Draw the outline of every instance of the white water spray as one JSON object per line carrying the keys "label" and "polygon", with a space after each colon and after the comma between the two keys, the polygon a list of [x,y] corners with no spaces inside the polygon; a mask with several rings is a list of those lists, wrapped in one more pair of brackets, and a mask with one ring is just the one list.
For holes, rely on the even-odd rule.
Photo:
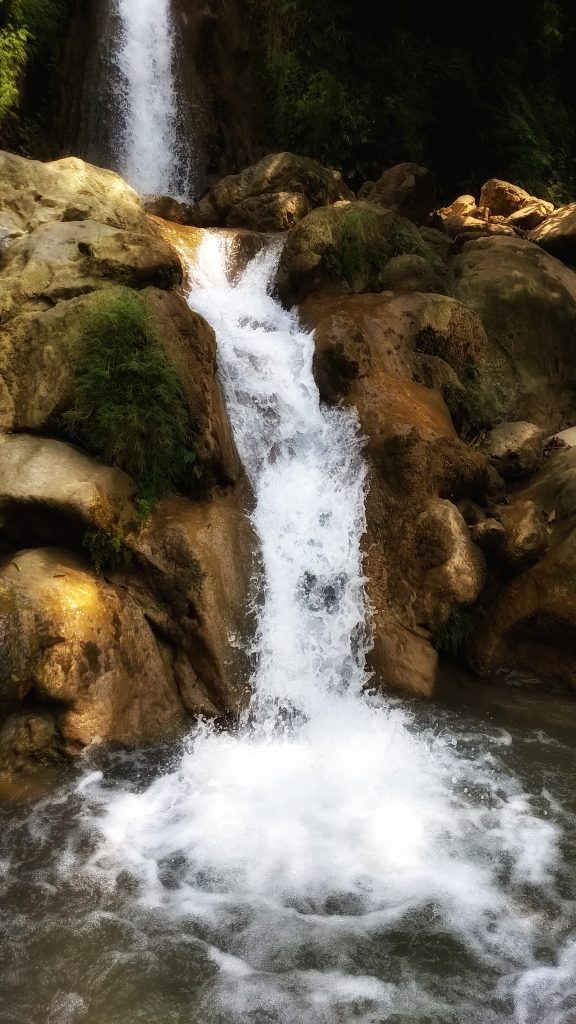
{"label": "white water spray", "polygon": [[[209,234],[201,249],[190,300],[217,331],[221,375],[237,443],[256,494],[254,521],[263,549],[264,592],[259,624],[252,714],[236,735],[198,729],[177,770],[161,776],[143,793],[112,792],[96,780],[82,790],[100,840],[89,867],[99,881],[129,873],[140,885],[140,906],[192,924],[217,972],[202,1020],[235,1022],[249,1019],[321,1024],[353,1020],[369,1024],[399,1013],[414,1021],[432,1012],[447,1020],[502,1021],[510,1017],[480,1016],[478,993],[460,992],[460,1016],[451,1017],[434,975],[385,954],[376,973],[370,972],[369,951],[404,942],[435,941],[505,978],[503,992],[511,1001],[517,980],[533,965],[540,921],[521,899],[526,886],[547,886],[556,860],[556,829],[542,818],[514,777],[500,770],[492,748],[464,757],[456,755],[450,736],[417,735],[406,712],[362,697],[364,597],[360,542],[364,524],[365,473],[354,415],[321,407],[312,374],[312,338],[268,293],[278,254],[262,252],[234,284],[227,279],[224,242]],[[527,976],[520,984],[519,1023],[544,1024],[525,1014]]]}
{"label": "white water spray", "polygon": [[178,137],[178,112],[174,73],[174,41],[170,0],[115,0],[121,28],[118,51],[114,57],[123,83],[118,98],[123,125],[117,169],[141,195],[178,195],[185,174]]}

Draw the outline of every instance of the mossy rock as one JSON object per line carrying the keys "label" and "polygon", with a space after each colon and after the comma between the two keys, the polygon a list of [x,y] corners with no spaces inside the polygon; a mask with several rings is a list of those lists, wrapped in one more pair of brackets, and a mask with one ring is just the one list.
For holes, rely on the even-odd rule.
{"label": "mossy rock", "polygon": [[333,206],[314,210],[289,232],[280,262],[277,285],[282,298],[289,303],[301,301],[315,290],[328,287],[335,292],[379,292],[384,285],[383,272],[390,259],[409,254],[419,256],[435,266],[436,260],[416,227],[409,221],[386,209],[382,209],[366,202],[342,202]]}

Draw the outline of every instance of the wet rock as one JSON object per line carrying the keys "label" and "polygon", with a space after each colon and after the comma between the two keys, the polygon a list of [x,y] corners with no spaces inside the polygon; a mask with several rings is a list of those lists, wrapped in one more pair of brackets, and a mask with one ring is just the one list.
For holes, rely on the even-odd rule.
{"label": "wet rock", "polygon": [[515,481],[533,474],[540,468],[543,460],[543,448],[544,444],[542,430],[534,424],[525,422],[502,423],[493,428],[486,437],[485,449],[491,464],[505,481]]}
{"label": "wet rock", "polygon": [[192,223],[193,215],[193,206],[168,196],[155,196],[143,200],[143,205],[146,212],[152,215],[176,224],[187,225]]}
{"label": "wet rock", "polygon": [[407,162],[399,164],[385,171],[369,191],[365,191],[361,198],[387,208],[416,223],[424,223],[436,205],[436,184],[434,176],[429,170],[414,163]]}
{"label": "wet rock", "polygon": [[494,518],[489,517],[475,524],[471,527],[470,534],[472,541],[481,548],[484,552],[496,552],[500,550],[506,538],[506,530],[500,521]]}

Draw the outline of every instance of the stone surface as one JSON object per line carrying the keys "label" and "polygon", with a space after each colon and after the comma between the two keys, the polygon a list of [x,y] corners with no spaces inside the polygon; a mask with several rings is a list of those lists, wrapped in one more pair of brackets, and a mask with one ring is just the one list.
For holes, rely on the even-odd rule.
{"label": "stone surface", "polygon": [[525,499],[516,501],[511,506],[501,509],[501,520],[505,533],[505,539],[500,551],[502,558],[515,568],[523,568],[530,564],[538,561],[545,553],[548,547],[549,539],[547,529],[538,512],[536,504],[533,500]]}
{"label": "stone surface", "polygon": [[132,598],[97,578],[74,556],[53,547],[16,553],[0,572],[0,600],[2,636],[2,680],[12,680],[19,699],[30,698],[51,709],[60,735],[61,750],[74,755],[89,743],[104,741],[132,746],[150,742],[181,732],[186,720],[176,684],[166,667],[158,644],[144,616]]}
{"label": "stone surface", "polygon": [[534,229],[553,213],[554,208],[553,205],[542,200],[535,200],[510,215],[507,219],[508,225],[525,231],[529,231]]}
{"label": "stone surface", "polygon": [[529,193],[518,186],[502,180],[494,178],[486,182],[482,187],[479,202],[479,207],[487,207],[492,215],[507,217],[530,204],[533,200]]}
{"label": "stone surface", "polygon": [[15,542],[56,543],[79,545],[86,529],[99,529],[108,534],[122,534],[128,529],[133,529],[138,516],[133,504],[134,487],[130,478],[123,472],[97,463],[73,447],[57,440],[28,435],[0,435],[0,529]]}
{"label": "stone surface", "polygon": [[[353,199],[353,194],[344,183],[339,173],[324,167],[316,161],[286,152],[269,155],[236,175],[228,176],[217,183],[194,207],[193,223],[199,227],[224,226],[231,223],[230,218],[235,208],[252,198],[268,196],[272,193],[289,193],[302,195],[312,207],[329,205],[343,199]],[[264,206],[271,200],[263,200]],[[246,226],[245,219],[242,226]]]}
{"label": "stone surface", "polygon": [[446,283],[428,259],[414,254],[406,254],[391,258],[385,265],[380,278],[380,285],[383,290],[390,290],[404,293],[413,292],[445,293],[447,289]]}
{"label": "stone surface", "polygon": [[556,210],[532,231],[529,236],[529,240],[540,246],[552,255],[572,266],[576,263],[576,202]]}
{"label": "stone surface", "polygon": [[531,242],[519,238],[495,237],[467,243],[454,261],[455,297],[477,313],[485,329],[489,344],[481,382],[491,396],[499,420],[525,420],[534,423],[549,434],[575,421],[576,348],[573,343],[576,327],[576,276],[568,269]]}
{"label": "stone surface", "polygon": [[284,191],[267,193],[257,196],[247,198],[233,207],[226,219],[226,226],[231,227],[238,227],[261,232],[280,232],[287,231],[306,216],[311,210],[311,204],[307,197],[301,193]]}
{"label": "stone surface", "polygon": [[397,165],[385,171],[372,188],[361,197],[368,201],[393,210],[401,216],[418,223],[424,222],[436,206],[436,184],[434,176],[429,170],[414,163],[406,162]]}
{"label": "stone surface", "polygon": [[485,448],[490,462],[505,481],[514,481],[531,475],[540,468],[543,458],[543,434],[541,429],[534,424],[525,422],[505,423],[495,426],[486,437]]}

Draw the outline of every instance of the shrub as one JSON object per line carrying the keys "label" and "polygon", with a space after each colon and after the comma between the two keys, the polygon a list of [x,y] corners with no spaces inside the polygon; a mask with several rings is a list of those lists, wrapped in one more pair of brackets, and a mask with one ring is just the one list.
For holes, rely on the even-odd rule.
{"label": "shrub", "polygon": [[132,553],[123,541],[121,536],[117,534],[110,534],[98,529],[89,529],[85,534],[82,543],[98,575],[105,569],[116,569],[123,566],[128,567],[132,561]]}
{"label": "shrub", "polygon": [[482,379],[480,371],[476,368],[471,368],[463,374],[461,384],[450,383],[444,386],[443,395],[455,426],[460,436],[467,441],[473,440],[483,431],[489,429],[502,419],[501,404],[490,381]]}
{"label": "shrub", "polygon": [[190,429],[182,388],[176,372],[161,347],[142,299],[135,293],[125,290],[104,297],[82,324],[81,352],[75,375],[73,405],[63,416],[63,427],[71,437],[77,439],[99,460],[123,469],[134,478],[141,498],[152,502],[183,484],[188,471],[195,464],[195,455],[190,446]]}

